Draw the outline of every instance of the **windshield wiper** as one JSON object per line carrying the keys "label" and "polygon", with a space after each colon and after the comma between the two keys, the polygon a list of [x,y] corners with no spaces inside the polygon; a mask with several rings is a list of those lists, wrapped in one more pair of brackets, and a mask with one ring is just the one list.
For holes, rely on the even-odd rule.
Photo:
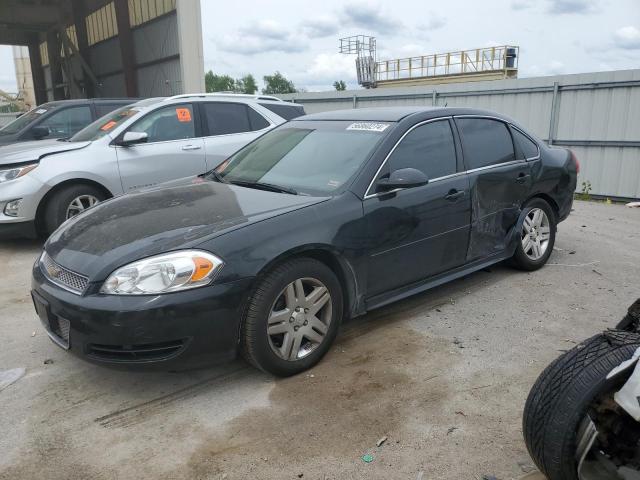
{"label": "windshield wiper", "polygon": [[204,178],[211,179],[220,183],[227,183],[227,181],[215,170],[211,170],[203,175]]}
{"label": "windshield wiper", "polygon": [[294,195],[298,195],[298,192],[294,189],[268,183],[236,180],[232,180],[227,183],[229,183],[250,188],[253,188],[280,193],[285,193]]}

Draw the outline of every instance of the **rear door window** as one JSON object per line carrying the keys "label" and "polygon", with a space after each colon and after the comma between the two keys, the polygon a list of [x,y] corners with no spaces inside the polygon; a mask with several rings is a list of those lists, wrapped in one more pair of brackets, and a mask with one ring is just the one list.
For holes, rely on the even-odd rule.
{"label": "rear door window", "polygon": [[401,141],[387,160],[388,171],[386,173],[404,168],[415,168],[425,173],[430,180],[456,173],[456,154],[452,131],[448,120],[440,120],[419,126],[410,131]]}
{"label": "rear door window", "polygon": [[522,157],[525,159],[529,159],[534,158],[538,156],[538,146],[528,137],[513,127],[511,130],[512,131],[514,140],[519,147],[519,149],[522,153]]}
{"label": "rear door window", "polygon": [[203,104],[209,135],[223,135],[240,133],[252,131],[252,127],[247,106],[245,104],[218,102],[208,102]]}
{"label": "rear door window", "polygon": [[304,108],[300,105],[287,104],[283,102],[283,104],[267,103],[259,103],[259,105],[269,110],[282,118],[286,120],[290,120],[296,118],[305,114]]}
{"label": "rear door window", "polygon": [[515,160],[515,152],[511,135],[506,125],[502,121],[482,118],[457,118],[456,122],[461,134],[465,162],[467,170],[471,170],[503,163]]}

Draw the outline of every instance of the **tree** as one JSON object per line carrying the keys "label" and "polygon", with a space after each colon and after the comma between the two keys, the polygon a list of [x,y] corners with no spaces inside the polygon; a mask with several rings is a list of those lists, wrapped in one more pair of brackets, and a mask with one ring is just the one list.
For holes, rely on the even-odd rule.
{"label": "tree", "polygon": [[347,87],[345,82],[342,80],[338,80],[333,83],[333,85],[337,92],[338,91],[345,91]]}
{"label": "tree", "polygon": [[285,78],[280,72],[276,71],[273,75],[268,75],[263,77],[265,85],[265,88],[261,89],[263,94],[277,94],[296,93],[297,90],[293,82]]}
{"label": "tree", "polygon": [[209,93],[210,92],[214,92],[229,91],[233,92],[236,91],[236,82],[233,78],[228,75],[215,75],[210,69],[205,75],[205,91]]}
{"label": "tree", "polygon": [[236,79],[236,86],[237,90],[243,93],[248,94],[255,94],[258,90],[258,88],[255,79],[252,74],[247,74],[240,79]]}

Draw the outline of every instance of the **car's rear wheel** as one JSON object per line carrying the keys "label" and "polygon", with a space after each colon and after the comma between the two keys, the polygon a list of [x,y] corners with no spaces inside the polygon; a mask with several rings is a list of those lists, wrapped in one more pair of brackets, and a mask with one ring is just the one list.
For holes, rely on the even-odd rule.
{"label": "car's rear wheel", "polygon": [[104,192],[94,186],[82,184],[77,184],[65,187],[54,193],[48,201],[44,211],[44,226],[47,234],[51,233],[67,220],[91,207],[107,198]]}
{"label": "car's rear wheel", "polygon": [[520,230],[516,250],[512,259],[512,264],[516,267],[525,270],[532,271],[541,268],[547,261],[552,252],[555,241],[556,229],[557,227],[555,214],[547,202],[540,198],[534,198],[528,202],[524,207],[524,220]]}
{"label": "car's rear wheel", "polygon": [[341,285],[333,272],[325,265],[317,260],[306,258],[300,258],[288,261],[273,269],[260,280],[251,297],[247,306],[241,334],[241,345],[244,356],[253,365],[267,372],[280,376],[289,376],[305,370],[316,364],[328,350],[336,336],[343,313],[343,299]]}

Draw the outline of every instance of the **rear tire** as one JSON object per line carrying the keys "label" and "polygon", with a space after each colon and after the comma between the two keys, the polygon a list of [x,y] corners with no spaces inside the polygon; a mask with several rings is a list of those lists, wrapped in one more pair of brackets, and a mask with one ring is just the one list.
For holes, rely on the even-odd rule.
{"label": "rear tire", "polygon": [[107,197],[103,191],[93,186],[84,184],[77,184],[64,187],[52,195],[48,200],[44,210],[43,227],[44,225],[45,234],[49,235],[54,231],[68,219],[101,201],[105,200]]}
{"label": "rear tire", "polygon": [[328,351],[336,336],[343,316],[343,298],[341,285],[335,274],[324,264],[311,258],[300,258],[287,261],[272,270],[259,280],[248,302],[241,331],[241,350],[246,360],[257,368],[277,376],[290,376],[306,370],[316,364]]}
{"label": "rear tire", "polygon": [[577,445],[577,433],[580,423],[588,413],[590,405],[599,397],[614,390],[626,380],[623,374],[610,379],[606,378],[611,370],[630,358],[640,345],[640,334],[620,331],[608,331],[588,339],[567,352],[550,364],[542,373],[531,390],[525,406],[523,418],[523,434],[529,453],[541,471],[551,480],[578,480],[576,455]]}
{"label": "rear tire", "polygon": [[524,205],[523,209],[525,220],[518,235],[517,246],[511,261],[512,266],[522,270],[531,271],[539,269],[547,262],[553,250],[557,227],[557,222],[555,213],[547,202],[540,198],[533,198]]}

